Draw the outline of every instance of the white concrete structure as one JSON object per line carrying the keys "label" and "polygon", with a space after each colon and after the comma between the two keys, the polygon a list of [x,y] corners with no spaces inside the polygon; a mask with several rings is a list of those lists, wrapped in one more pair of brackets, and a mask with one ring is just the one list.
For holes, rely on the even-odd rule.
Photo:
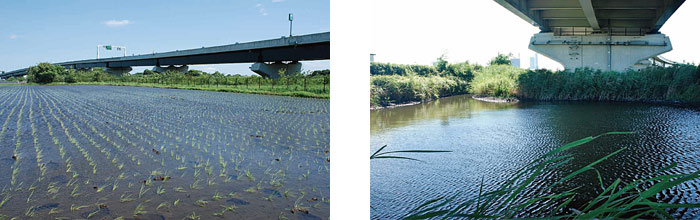
{"label": "white concrete structure", "polygon": [[301,71],[302,64],[298,62],[294,62],[286,64],[281,62],[277,62],[268,64],[259,62],[260,63],[255,63],[249,68],[254,72],[264,77],[271,78],[280,78],[280,71],[286,75],[297,73]]}
{"label": "white concrete structure", "polygon": [[529,48],[550,58],[560,63],[568,70],[584,67],[604,70],[623,71],[630,69],[639,69],[656,63],[661,60],[657,56],[672,49],[671,43],[668,37],[658,31],[677,9],[683,4],[686,0],[646,0],[642,1],[628,0],[493,0],[532,25],[539,27],[541,32],[534,35],[531,39]]}
{"label": "white concrete structure", "polygon": [[663,34],[650,34],[642,36],[613,36],[601,34],[597,35],[567,36],[557,36],[551,33],[540,33],[536,34],[531,38],[529,48],[530,49],[546,56],[562,64],[566,70],[573,70],[577,68],[588,67],[595,69],[619,71],[620,72],[630,69],[640,69],[653,64],[648,60],[673,49],[668,37]]}

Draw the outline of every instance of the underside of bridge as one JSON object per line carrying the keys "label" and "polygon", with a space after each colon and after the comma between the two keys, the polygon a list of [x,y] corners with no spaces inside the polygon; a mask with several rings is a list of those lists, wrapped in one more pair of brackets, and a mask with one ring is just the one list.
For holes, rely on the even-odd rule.
{"label": "underside of bridge", "polygon": [[585,67],[604,70],[623,71],[630,69],[639,69],[654,64],[658,60],[665,60],[656,56],[672,50],[671,39],[658,31],[663,25],[682,4],[685,0],[646,0],[642,1],[634,0],[494,0],[498,3],[527,22],[540,28],[541,32],[536,34],[531,38],[529,48],[560,63],[568,70]]}

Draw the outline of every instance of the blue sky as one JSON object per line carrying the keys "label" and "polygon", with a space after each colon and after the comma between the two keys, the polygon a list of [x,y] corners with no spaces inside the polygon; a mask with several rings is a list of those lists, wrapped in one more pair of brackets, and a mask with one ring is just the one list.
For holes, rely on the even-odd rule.
{"label": "blue sky", "polygon": [[[54,1],[50,0],[28,1],[0,0],[0,70],[8,71],[26,67],[42,62],[58,62],[85,59],[92,59],[96,57],[96,45],[118,45],[127,47],[127,55],[178,50],[278,38],[289,34],[288,13],[294,13],[294,34],[298,35],[330,31],[330,0],[250,0],[236,1],[200,0],[138,1],[134,0],[112,1],[77,0]],[[198,65],[189,67],[209,72],[218,71],[229,74],[254,74],[248,68],[251,64],[223,64],[221,65]],[[329,69],[329,61],[304,62],[303,70]],[[100,50],[100,57],[123,56],[122,52]],[[133,68],[139,72],[147,67]]]}

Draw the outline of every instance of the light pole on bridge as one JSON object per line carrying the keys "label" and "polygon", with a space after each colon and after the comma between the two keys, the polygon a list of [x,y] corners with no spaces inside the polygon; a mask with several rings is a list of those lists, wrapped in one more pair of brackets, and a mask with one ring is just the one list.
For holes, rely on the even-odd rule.
{"label": "light pole on bridge", "polygon": [[291,13],[289,13],[289,18],[288,18],[290,22],[290,32],[289,36],[292,37],[292,30],[293,14]]}

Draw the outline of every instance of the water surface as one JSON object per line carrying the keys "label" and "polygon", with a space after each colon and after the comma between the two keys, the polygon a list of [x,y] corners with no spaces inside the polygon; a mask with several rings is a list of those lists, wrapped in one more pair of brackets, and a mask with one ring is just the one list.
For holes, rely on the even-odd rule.
{"label": "water surface", "polygon": [[[696,171],[700,166],[700,111],[690,108],[634,103],[553,102],[490,103],[474,100],[466,96],[454,96],[418,105],[371,111],[371,153],[386,144],[390,150],[426,149],[449,150],[454,152],[426,155],[412,155],[426,162],[381,159],[371,161],[371,215],[373,219],[395,219],[428,200],[447,195],[461,194],[460,199],[471,199],[478,193],[479,182],[484,178],[485,189],[493,189],[499,181],[505,180],[516,169],[560,145],[585,137],[612,131],[635,131],[635,135],[607,136],[570,151],[576,159],[549,176],[556,177],[584,166],[623,147],[628,149],[597,166],[606,185],[618,178],[628,181],[657,170],[674,162],[678,162],[679,166],[666,173],[686,173]],[[660,194],[659,200],[677,203],[699,202],[700,180],[694,180]],[[576,207],[600,192],[597,176],[592,172],[580,176],[579,184],[584,187],[571,206]],[[699,212],[681,210],[675,217],[696,217]]]}

